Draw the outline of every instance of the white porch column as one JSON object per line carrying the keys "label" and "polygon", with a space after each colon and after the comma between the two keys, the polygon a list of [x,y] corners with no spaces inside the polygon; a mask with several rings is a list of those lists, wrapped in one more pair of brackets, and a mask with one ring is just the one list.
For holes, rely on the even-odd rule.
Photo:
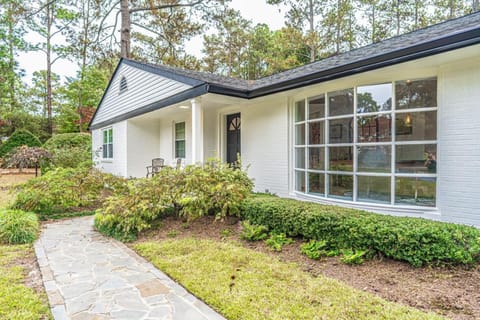
{"label": "white porch column", "polygon": [[192,163],[203,162],[203,156],[204,158],[203,149],[203,109],[201,105],[201,101],[199,97],[191,100],[192,120]]}

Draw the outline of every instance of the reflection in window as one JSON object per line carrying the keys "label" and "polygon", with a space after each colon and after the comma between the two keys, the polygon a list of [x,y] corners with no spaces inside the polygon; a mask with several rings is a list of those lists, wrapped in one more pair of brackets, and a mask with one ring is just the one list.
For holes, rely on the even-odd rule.
{"label": "reflection in window", "polygon": [[296,102],[295,113],[295,122],[305,121],[305,101],[303,100],[301,101]]}
{"label": "reflection in window", "polygon": [[309,115],[308,119],[313,119],[324,118],[325,116],[325,98],[323,95],[318,97],[308,99],[309,109]]}
{"label": "reflection in window", "polygon": [[437,107],[437,78],[433,78],[429,79],[415,80],[395,81],[395,92],[396,108],[397,110],[417,108],[424,108]]}
{"label": "reflection in window", "polygon": [[382,145],[380,146],[366,146],[358,147],[358,151],[357,155],[358,161],[358,166],[357,171],[362,172],[376,172],[387,173],[391,172],[391,145]]}
{"label": "reflection in window", "polygon": [[387,111],[391,110],[392,106],[392,86],[393,85],[390,83],[385,84],[357,87],[357,112],[360,113],[374,112]]}
{"label": "reflection in window", "polygon": [[186,145],[185,122],[178,122],[180,123],[175,123],[175,158],[185,158],[186,154]]}
{"label": "reflection in window", "polygon": [[325,133],[324,126],[324,121],[321,121],[317,122],[310,122],[309,125],[309,144],[313,145],[324,144],[324,131]]}
{"label": "reflection in window", "polygon": [[364,202],[368,202],[391,203],[391,177],[365,176],[358,176],[358,194],[357,199]]}
{"label": "reflection in window", "polygon": [[353,118],[340,118],[342,119],[329,120],[329,143],[353,143]]}
{"label": "reflection in window", "polygon": [[416,144],[414,145],[396,145],[395,168],[396,173],[436,173],[437,144]]}
{"label": "reflection in window", "polygon": [[[352,89],[347,89],[314,96],[295,103],[294,149],[295,163],[295,190],[329,198],[375,203],[423,206],[435,206],[437,151],[437,105],[437,80],[433,78],[412,81],[408,80],[385,84],[362,86]],[[397,94],[392,101],[392,90]]]}
{"label": "reflection in window", "polygon": [[305,167],[305,148],[296,148],[296,158],[295,156],[296,162],[296,168],[304,169]]}
{"label": "reflection in window", "polygon": [[395,180],[395,203],[404,205],[427,206],[436,206],[436,178],[430,177],[397,177]]}
{"label": "reflection in window", "polygon": [[313,147],[309,148],[309,169],[320,170],[324,170],[325,168],[325,148],[321,147]]}
{"label": "reflection in window", "polygon": [[386,142],[391,141],[391,133],[392,129],[391,116],[390,114],[386,115],[381,115],[362,117],[357,117],[358,131],[358,143],[369,142]]}
{"label": "reflection in window", "polygon": [[309,186],[309,193],[312,193],[320,195],[324,195],[325,191],[324,184],[325,175],[321,173],[316,173],[310,172],[308,176]]}
{"label": "reflection in window", "polygon": [[329,111],[329,116],[337,116],[344,115],[353,114],[353,106],[354,102],[353,95],[353,89],[346,89],[328,93]]}
{"label": "reflection in window", "polygon": [[339,198],[347,200],[353,200],[353,176],[349,175],[331,174],[327,177],[329,177],[329,197]]}
{"label": "reflection in window", "polygon": [[301,171],[295,171],[295,189],[296,191],[305,192],[305,172]]}
{"label": "reflection in window", "polygon": [[330,147],[329,150],[329,171],[353,171],[353,147]]}
{"label": "reflection in window", "polygon": [[428,112],[416,112],[400,113],[396,115],[396,141],[407,141],[430,140],[436,140],[437,132],[437,111],[430,111]]}

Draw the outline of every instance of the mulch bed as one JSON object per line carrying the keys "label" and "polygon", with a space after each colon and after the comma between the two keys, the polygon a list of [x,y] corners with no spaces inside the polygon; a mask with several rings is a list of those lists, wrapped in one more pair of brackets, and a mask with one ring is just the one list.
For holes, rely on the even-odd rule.
{"label": "mulch bed", "polygon": [[[274,256],[283,261],[296,262],[306,271],[314,276],[321,275],[337,279],[355,288],[372,293],[385,299],[426,311],[432,311],[446,316],[453,319],[480,319],[480,265],[469,269],[464,267],[446,268],[433,267],[415,268],[406,263],[380,258],[368,261],[358,266],[352,266],[341,263],[338,257],[324,258],[318,261],[312,260],[300,253],[301,240],[297,240],[294,244],[285,246],[281,253],[273,252],[261,241],[252,243],[240,240],[239,236],[241,229],[240,223],[235,219],[229,219],[223,222],[214,221],[212,217],[203,217],[193,222],[185,223],[178,219],[170,218],[164,220],[160,229],[146,233],[138,241],[170,239],[174,233],[178,237],[191,237],[206,238],[220,241],[226,238],[230,240],[236,240],[244,246]],[[226,228],[230,232],[222,232]],[[229,233],[227,237],[221,235]]]}

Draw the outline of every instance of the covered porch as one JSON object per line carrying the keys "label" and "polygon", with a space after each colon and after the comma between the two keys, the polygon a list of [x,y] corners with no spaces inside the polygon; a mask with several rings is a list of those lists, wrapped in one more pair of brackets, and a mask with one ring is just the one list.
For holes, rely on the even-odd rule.
{"label": "covered porch", "polygon": [[165,165],[175,166],[177,159],[181,158],[182,165],[200,163],[212,157],[231,163],[237,160],[237,154],[241,154],[241,120],[240,105],[246,103],[244,99],[223,96],[212,94],[205,95],[188,100],[125,120],[126,131],[125,138],[126,176],[137,177],[142,177],[146,175],[146,166],[150,165],[153,158],[161,158],[165,160]]}

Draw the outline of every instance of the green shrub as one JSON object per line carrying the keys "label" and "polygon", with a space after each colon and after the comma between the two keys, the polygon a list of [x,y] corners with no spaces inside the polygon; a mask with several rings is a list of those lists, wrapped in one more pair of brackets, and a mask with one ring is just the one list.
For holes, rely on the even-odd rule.
{"label": "green shrub", "polygon": [[92,163],[91,142],[91,138],[90,134],[82,133],[65,133],[55,135],[44,143],[44,147],[52,156],[50,161],[46,162],[42,165],[42,171],[45,172],[57,167],[66,168],[91,167]]}
{"label": "green shrub", "polygon": [[211,161],[202,166],[192,165],[182,170],[166,167],[152,178],[131,180],[127,183],[125,192],[108,198],[101,210],[97,210],[95,222],[97,227],[100,231],[118,238],[132,238],[139,232],[151,227],[153,222],[167,215],[172,214],[192,220],[198,217],[206,215],[213,215],[218,219],[222,219],[228,215],[239,215],[241,201],[251,193],[252,183],[244,171],[232,168],[216,161]]}
{"label": "green shrub", "polygon": [[32,243],[37,237],[39,230],[39,226],[37,217],[34,213],[26,212],[19,210],[0,210],[0,243],[9,244],[17,244]]}
{"label": "green shrub", "polygon": [[262,225],[253,225],[247,220],[242,222],[242,227],[241,238],[248,241],[257,241],[266,239],[268,235],[268,228]]}
{"label": "green shrub", "polygon": [[329,206],[262,195],[250,197],[242,203],[242,218],[250,220],[252,224],[264,225],[274,232],[285,233],[289,236],[301,236],[306,239],[325,240],[331,249],[367,250],[372,254],[380,253],[387,257],[408,262],[414,266],[418,266],[437,264],[472,264],[480,261],[480,230],[473,227],[433,221],[419,218],[397,217],[377,214],[335,206]]}
{"label": "green shrub", "polygon": [[278,252],[282,251],[283,246],[286,245],[290,244],[294,242],[293,239],[289,238],[283,233],[275,234],[277,233],[272,233],[268,239],[265,242],[271,249]]}
{"label": "green shrub", "polygon": [[14,149],[21,146],[25,145],[31,147],[38,147],[42,146],[41,141],[34,135],[30,132],[25,130],[17,130],[9,137],[7,141],[0,145],[0,157],[4,157]]}
{"label": "green shrub", "polygon": [[122,187],[123,183],[123,179],[106,174],[94,169],[71,169],[58,168],[38,177],[30,180],[24,184],[18,187],[17,194],[12,206],[12,208],[46,214],[51,213],[67,211],[73,209],[95,205],[102,199],[102,193],[107,187],[112,191]]}
{"label": "green shrub", "polygon": [[363,257],[366,256],[366,255],[368,251],[366,250],[355,250],[357,251],[350,249],[345,249],[341,250],[341,252],[342,256],[340,260],[345,264],[354,265],[358,265],[363,263],[364,261]]}
{"label": "green shrub", "polygon": [[312,240],[311,241],[302,245],[301,246],[301,252],[311,259],[318,260],[322,255],[326,255],[326,250],[327,244],[325,240],[320,241]]}

